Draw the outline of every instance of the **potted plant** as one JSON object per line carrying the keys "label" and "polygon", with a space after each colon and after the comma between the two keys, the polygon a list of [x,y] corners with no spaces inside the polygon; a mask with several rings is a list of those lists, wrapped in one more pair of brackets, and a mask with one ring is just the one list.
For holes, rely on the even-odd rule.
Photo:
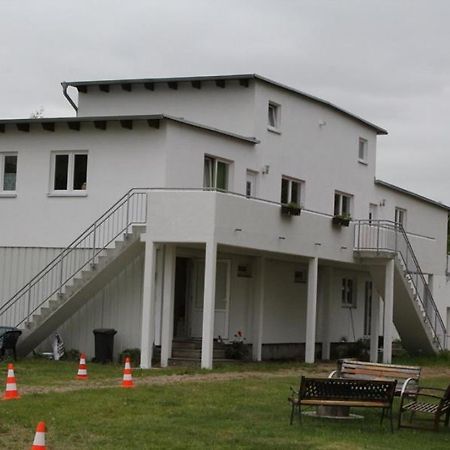
{"label": "potted plant", "polygon": [[342,213],[344,214],[338,214],[333,216],[332,221],[333,225],[345,226],[348,227],[351,220],[351,218],[350,214],[346,213]]}
{"label": "potted plant", "polygon": [[301,211],[301,209],[300,205],[294,202],[289,202],[291,203],[283,204],[281,206],[281,214],[284,215],[292,216],[296,216],[300,215]]}

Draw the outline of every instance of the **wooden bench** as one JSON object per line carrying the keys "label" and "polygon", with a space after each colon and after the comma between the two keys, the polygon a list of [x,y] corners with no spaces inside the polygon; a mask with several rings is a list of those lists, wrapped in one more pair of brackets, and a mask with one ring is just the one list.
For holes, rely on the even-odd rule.
{"label": "wooden bench", "polygon": [[391,431],[393,431],[392,413],[392,404],[396,385],[396,381],[340,379],[334,378],[308,378],[301,376],[300,387],[299,392],[293,391],[294,395],[288,399],[292,406],[290,424],[292,425],[296,409],[301,423],[301,410],[302,406],[336,406],[370,408],[382,408],[381,424],[387,412],[389,414],[391,426]]}
{"label": "wooden bench", "polygon": [[389,380],[397,380],[395,395],[400,396],[404,390],[409,395],[417,394],[421,370],[419,366],[411,366],[387,364],[373,363],[366,362],[348,359],[343,359],[338,361],[338,369],[330,373],[329,378],[352,379]]}
{"label": "wooden bench", "polygon": [[[441,419],[444,419],[445,426],[449,427],[450,415],[450,385],[445,389],[426,387],[420,387],[418,391],[412,396],[405,391],[401,396],[398,423],[398,427],[420,428],[424,428],[426,427],[412,426],[412,420],[415,414],[415,413],[433,415],[433,420],[434,430],[438,432]],[[406,413],[411,412],[410,420],[409,424],[402,423],[402,414]]]}

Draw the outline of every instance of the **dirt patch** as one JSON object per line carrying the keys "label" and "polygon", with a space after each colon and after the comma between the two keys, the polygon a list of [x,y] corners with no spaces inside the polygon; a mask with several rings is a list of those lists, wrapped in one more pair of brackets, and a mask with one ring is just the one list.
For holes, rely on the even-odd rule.
{"label": "dirt patch", "polygon": [[[327,376],[335,366],[328,364],[322,364],[314,367],[310,369],[306,368],[282,369],[272,372],[254,371],[232,372],[197,374],[189,374],[135,377],[134,379],[136,386],[166,385],[184,383],[213,382],[218,382],[247,379],[268,379],[292,377],[299,377],[303,374],[318,376]],[[117,387],[121,385],[121,378],[116,379],[89,380],[70,380],[66,384],[58,386],[34,386],[24,387],[20,389],[21,394],[36,394],[66,392],[90,389],[101,389]],[[136,373],[141,369],[136,369]]]}

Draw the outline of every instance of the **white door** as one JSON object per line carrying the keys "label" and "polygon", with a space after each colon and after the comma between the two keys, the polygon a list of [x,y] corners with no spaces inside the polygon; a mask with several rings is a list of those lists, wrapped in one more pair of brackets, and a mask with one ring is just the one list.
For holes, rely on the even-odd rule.
{"label": "white door", "polygon": [[[229,308],[230,286],[230,271],[231,265],[229,260],[217,260],[215,295],[214,338],[220,337],[226,339],[228,338],[228,322]],[[191,337],[202,337],[203,306],[204,282],[204,269],[205,265],[204,260],[195,260],[193,274],[193,295],[192,310],[190,324]]]}

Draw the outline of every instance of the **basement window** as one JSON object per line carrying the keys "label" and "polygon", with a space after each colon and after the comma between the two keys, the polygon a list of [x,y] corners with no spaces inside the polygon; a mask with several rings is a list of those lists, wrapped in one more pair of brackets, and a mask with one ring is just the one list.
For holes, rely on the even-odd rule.
{"label": "basement window", "polygon": [[88,156],[87,152],[54,152],[52,155],[51,192],[55,193],[62,193],[83,194],[86,190],[87,184],[87,170]]}
{"label": "basement window", "polygon": [[16,189],[17,169],[17,153],[0,153],[0,193],[10,194],[15,193]]}

